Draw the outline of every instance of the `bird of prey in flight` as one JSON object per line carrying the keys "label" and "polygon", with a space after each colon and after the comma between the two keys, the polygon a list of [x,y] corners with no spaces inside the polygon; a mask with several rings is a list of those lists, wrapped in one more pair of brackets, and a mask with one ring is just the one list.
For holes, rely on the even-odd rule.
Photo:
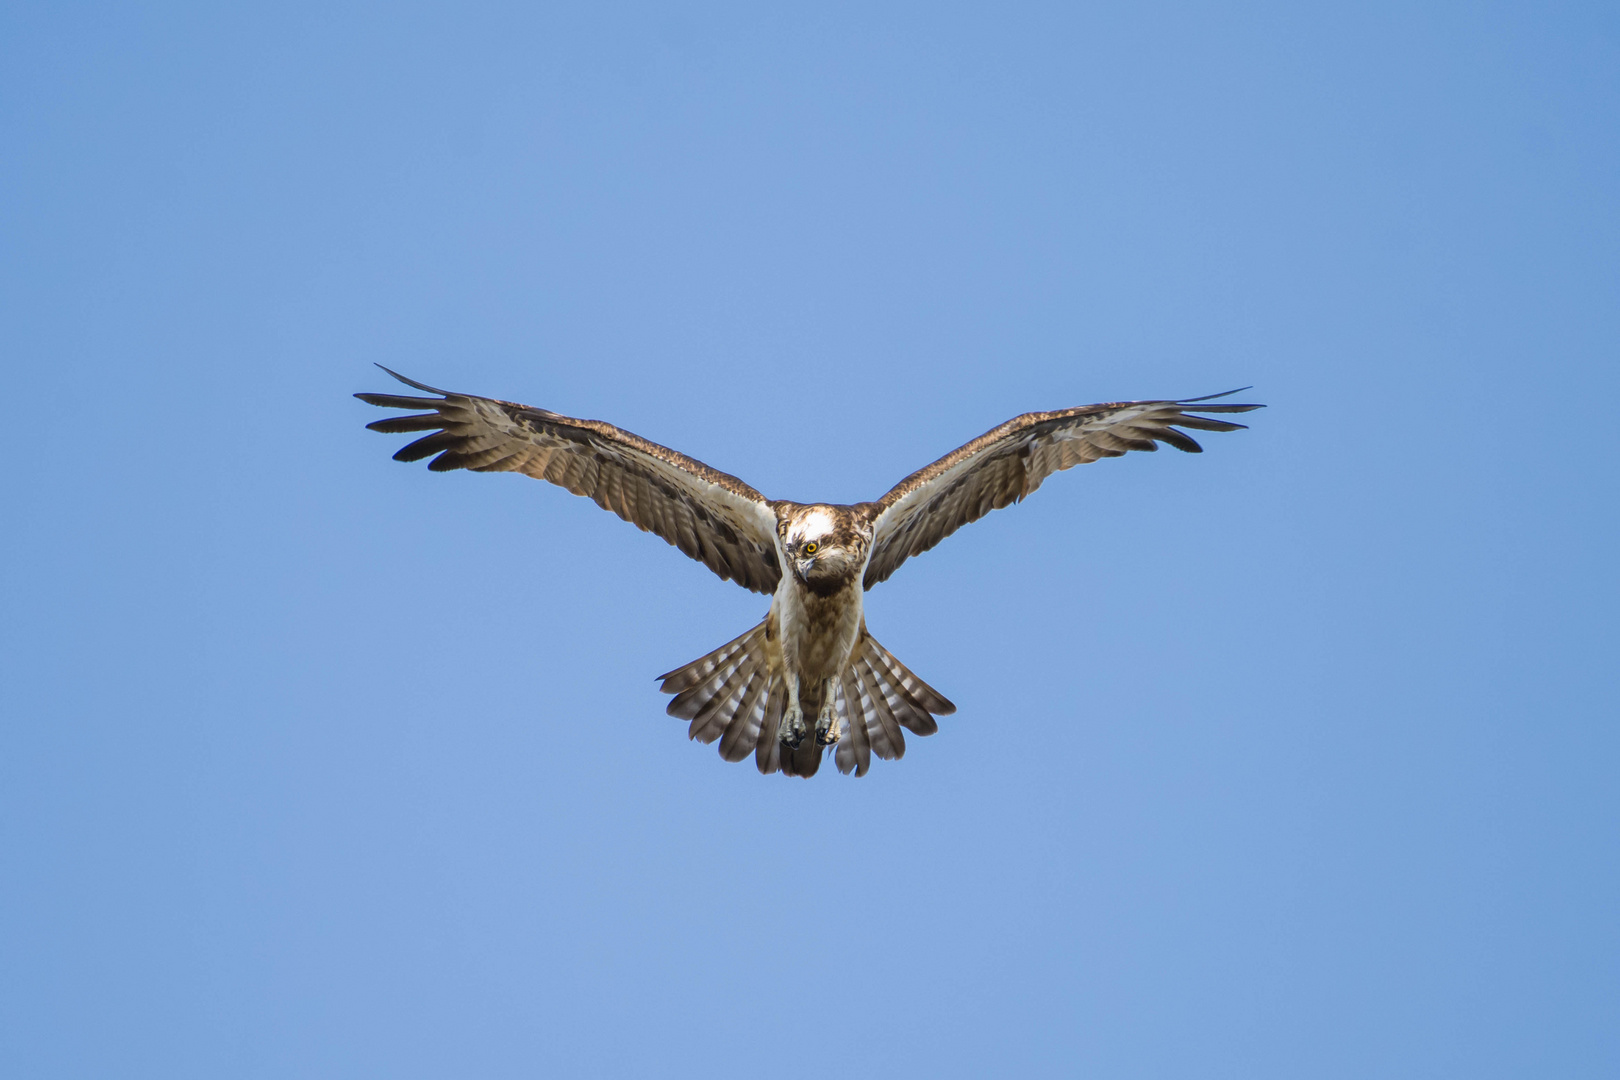
{"label": "bird of prey in flight", "polygon": [[830,746],[838,770],[864,776],[872,758],[897,759],[905,752],[904,730],[923,737],[938,730],[935,716],[951,714],[955,706],[896,659],[869,633],[863,615],[863,593],[961,527],[1029,495],[1053,472],[1165,443],[1189,453],[1202,450],[1182,429],[1222,432],[1245,426],[1203,414],[1240,414],[1262,406],[1218,402],[1236,391],[1204,398],[1098,404],[1017,416],[904,479],[876,501],[839,505],[770,500],[738,478],[604,422],[571,418],[548,410],[430,387],[383,368],[397,380],[436,397],[362,393],[355,396],[373,405],[414,411],[368,424],[383,433],[430,432],[392,455],[405,462],[431,457],[430,470],[515,471],[553,483],[664,539],[720,576],[773,599],[764,620],[733,641],[660,677],[671,715],[689,721],[689,738],[714,743],[727,762],[753,755],[760,772],[810,777]]}

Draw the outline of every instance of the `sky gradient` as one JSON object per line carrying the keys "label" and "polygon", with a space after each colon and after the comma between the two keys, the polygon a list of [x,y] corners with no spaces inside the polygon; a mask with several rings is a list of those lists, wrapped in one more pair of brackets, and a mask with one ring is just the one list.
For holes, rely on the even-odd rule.
{"label": "sky gradient", "polygon": [[[662,5],[107,4],[10,4],[0,26],[0,342],[7,398],[0,600],[0,1059],[28,1078],[589,1076],[1610,1077],[1620,1072],[1620,738],[1615,730],[1618,464],[1606,404],[1620,389],[1620,15],[1599,4]],[[1016,413],[1108,400],[1201,395],[1253,383],[1252,429],[1071,470],[909,563],[866,598],[872,632],[960,710],[865,777],[768,778],[687,740],[652,679],[752,626],[767,605],[588,503],[533,480],[400,466],[353,391],[389,389],[378,361],[429,383],[611,421],[792,500],[857,502]]]}

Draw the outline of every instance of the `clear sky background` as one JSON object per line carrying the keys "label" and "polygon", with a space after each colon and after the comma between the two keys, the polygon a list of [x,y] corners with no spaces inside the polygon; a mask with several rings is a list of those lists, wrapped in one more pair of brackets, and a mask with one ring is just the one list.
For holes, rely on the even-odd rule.
{"label": "clear sky background", "polygon": [[[0,1057],[13,1077],[1052,1076],[1135,1077],[1611,1077],[1620,1072],[1620,741],[1616,729],[1616,353],[1620,322],[1620,15],[1605,3],[1131,4],[1090,5],[8,4],[0,14],[0,328],[6,403],[0,537]],[[584,501],[533,480],[404,467],[351,392],[389,388],[375,361],[436,384],[610,420],[790,499],[858,501],[1019,411],[1255,386],[1251,430],[1055,475],[1031,501],[968,528],[867,596],[873,632],[960,710],[867,777],[768,778],[687,740],[652,679],[747,629],[767,605]]]}

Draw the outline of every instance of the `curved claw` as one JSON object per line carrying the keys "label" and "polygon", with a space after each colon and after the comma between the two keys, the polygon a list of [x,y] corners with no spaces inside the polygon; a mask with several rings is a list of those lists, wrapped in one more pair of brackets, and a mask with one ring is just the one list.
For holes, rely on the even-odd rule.
{"label": "curved claw", "polygon": [[809,733],[802,711],[795,703],[788,707],[779,725],[778,739],[781,744],[791,749],[797,749]]}
{"label": "curved claw", "polygon": [[835,745],[842,736],[841,724],[833,704],[830,700],[821,710],[816,726],[816,742],[818,746],[823,747]]}

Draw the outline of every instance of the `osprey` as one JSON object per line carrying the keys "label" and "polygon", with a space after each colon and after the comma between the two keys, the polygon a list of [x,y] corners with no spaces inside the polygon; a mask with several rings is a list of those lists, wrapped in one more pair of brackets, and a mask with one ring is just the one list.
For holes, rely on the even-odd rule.
{"label": "osprey", "polygon": [[1232,414],[1262,407],[1254,404],[1210,403],[1238,391],[1202,398],[1098,404],[1018,416],[910,475],[878,500],[846,506],[770,500],[736,477],[602,421],[577,419],[520,404],[436,389],[382,368],[401,382],[439,397],[362,393],[354,396],[373,405],[417,411],[372,422],[368,428],[385,433],[431,431],[392,455],[407,463],[431,456],[430,470],[516,471],[564,487],[665,540],[721,577],[773,598],[765,619],[735,640],[660,677],[670,715],[689,721],[689,738],[718,744],[723,759],[738,762],[752,753],[761,773],[814,776],[828,746],[840,771],[864,776],[872,758],[899,759],[906,749],[902,728],[922,737],[939,730],[935,716],[952,714],[954,705],[904,666],[869,633],[863,615],[862,592],[889,578],[907,558],[928,550],[957,529],[1030,494],[1054,471],[1166,443],[1186,452],[1202,451],[1181,429],[1231,431],[1245,426],[1195,413]]}

